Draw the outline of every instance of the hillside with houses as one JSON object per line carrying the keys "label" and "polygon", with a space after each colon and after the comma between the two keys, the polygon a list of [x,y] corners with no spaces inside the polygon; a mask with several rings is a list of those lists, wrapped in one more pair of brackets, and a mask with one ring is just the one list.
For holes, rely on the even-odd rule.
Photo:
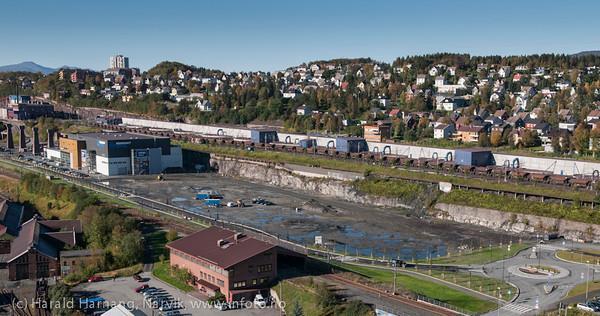
{"label": "hillside with houses", "polygon": [[379,62],[368,58],[315,61],[273,72],[235,72],[229,73],[172,62],[163,62],[144,72],[127,64],[111,63],[108,69],[100,72],[77,69],[62,69],[48,75],[2,74],[0,88],[9,91],[17,85],[24,91],[58,102],[78,106],[107,108],[158,117],[172,121],[207,124],[216,123],[241,124],[256,123],[277,126],[289,131],[357,135],[384,141],[449,146],[516,147],[561,154],[594,155],[600,143],[600,57],[592,54],[573,55],[491,56],[482,57],[458,54],[435,54],[400,58],[391,63]]}

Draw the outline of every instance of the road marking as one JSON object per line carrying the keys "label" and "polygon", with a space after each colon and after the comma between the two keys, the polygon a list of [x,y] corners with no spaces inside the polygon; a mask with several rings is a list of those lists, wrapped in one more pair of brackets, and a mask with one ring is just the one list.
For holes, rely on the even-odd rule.
{"label": "road marking", "polygon": [[533,310],[533,308],[529,306],[521,304],[513,303],[501,307],[501,311],[502,310],[514,313],[519,315],[527,313]]}

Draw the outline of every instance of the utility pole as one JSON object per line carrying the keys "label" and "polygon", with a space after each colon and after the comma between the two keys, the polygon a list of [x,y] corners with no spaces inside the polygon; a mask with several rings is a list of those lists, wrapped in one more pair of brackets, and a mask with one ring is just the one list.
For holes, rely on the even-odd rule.
{"label": "utility pole", "polygon": [[393,295],[397,294],[396,293],[396,287],[397,271],[398,259],[393,259],[392,261],[392,265],[394,269],[393,268],[394,273],[393,278]]}
{"label": "utility pole", "polygon": [[588,302],[589,288],[589,275],[590,269],[589,260],[586,261],[587,265],[586,264],[587,268],[586,287],[586,294],[585,299],[586,297],[586,303]]}

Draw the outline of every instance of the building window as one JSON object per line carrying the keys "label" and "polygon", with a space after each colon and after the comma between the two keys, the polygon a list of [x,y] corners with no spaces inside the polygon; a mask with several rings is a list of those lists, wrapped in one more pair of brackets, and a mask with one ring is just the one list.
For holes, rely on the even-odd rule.
{"label": "building window", "polygon": [[224,281],[219,279],[217,279],[217,285],[221,286],[220,287],[224,286]]}
{"label": "building window", "polygon": [[266,282],[267,282],[268,278],[260,278],[260,283],[262,284]]}
{"label": "building window", "polygon": [[252,284],[253,286],[257,284],[257,279],[253,279],[252,282]]}
{"label": "building window", "polygon": [[253,271],[254,266],[253,265],[249,265],[248,268],[248,273],[252,273]]}
{"label": "building window", "polygon": [[260,273],[264,272],[268,272],[272,271],[272,266],[271,264],[268,264],[264,265],[259,265],[258,268],[258,272]]}
{"label": "building window", "polygon": [[246,286],[246,281],[240,281],[238,282],[234,282],[233,287],[236,288],[241,288]]}

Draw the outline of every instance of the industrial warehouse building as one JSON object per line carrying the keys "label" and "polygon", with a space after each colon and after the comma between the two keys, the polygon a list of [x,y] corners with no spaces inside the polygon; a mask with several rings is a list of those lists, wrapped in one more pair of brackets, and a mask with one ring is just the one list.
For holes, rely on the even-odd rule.
{"label": "industrial warehouse building", "polygon": [[58,148],[45,148],[47,158],[56,161],[60,164],[67,167],[88,172],[96,172],[106,176],[125,175],[158,174],[170,168],[182,168],[182,151],[180,146],[171,146],[169,137],[159,137],[128,133],[101,132],[97,133],[70,134],[65,137],[59,138]]}
{"label": "industrial warehouse building", "polygon": [[170,264],[179,268],[188,270],[193,276],[193,285],[197,287],[199,291],[211,296],[218,292],[224,294],[228,302],[239,301],[242,297],[251,300],[257,292],[263,289],[268,289],[277,276],[277,262],[278,248],[271,244],[225,229],[213,226],[206,229],[167,244],[170,254]]}

